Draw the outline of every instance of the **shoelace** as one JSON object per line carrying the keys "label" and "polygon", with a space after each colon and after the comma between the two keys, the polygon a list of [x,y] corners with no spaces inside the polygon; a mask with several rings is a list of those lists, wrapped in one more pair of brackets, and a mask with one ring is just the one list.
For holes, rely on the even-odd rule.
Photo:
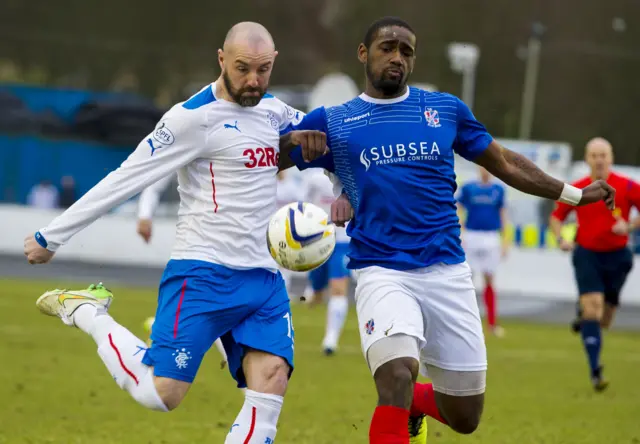
{"label": "shoelace", "polygon": [[424,415],[420,415],[422,416],[414,417],[410,417],[409,422],[409,429],[410,435],[415,436],[419,434],[423,421]]}

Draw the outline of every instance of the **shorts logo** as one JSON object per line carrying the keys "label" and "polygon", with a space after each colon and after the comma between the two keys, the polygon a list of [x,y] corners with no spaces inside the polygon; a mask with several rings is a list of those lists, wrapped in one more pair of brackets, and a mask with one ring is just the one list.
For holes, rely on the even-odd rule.
{"label": "shorts logo", "polygon": [[191,353],[187,351],[185,350],[187,349],[183,348],[179,350],[177,348],[176,351],[171,355],[176,357],[175,358],[175,362],[178,369],[183,369],[187,368],[189,359],[190,360],[191,358],[192,360]]}
{"label": "shorts logo", "polygon": [[365,332],[369,335],[370,335],[374,332],[375,328],[375,324],[373,319],[370,319],[365,325]]}
{"label": "shorts logo", "polygon": [[424,113],[426,121],[429,127],[437,128],[441,126],[438,111],[431,108],[427,108]]}

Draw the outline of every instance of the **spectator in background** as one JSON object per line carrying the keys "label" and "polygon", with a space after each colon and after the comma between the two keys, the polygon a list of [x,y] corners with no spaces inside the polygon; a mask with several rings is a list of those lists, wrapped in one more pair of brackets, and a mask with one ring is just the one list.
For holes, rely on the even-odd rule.
{"label": "spectator in background", "polygon": [[27,204],[32,207],[44,209],[54,209],[58,207],[59,197],[58,189],[48,180],[43,180],[38,184],[33,186],[27,197]]}
{"label": "spectator in background", "polygon": [[59,206],[64,209],[68,208],[76,202],[76,190],[75,181],[72,176],[64,176],[61,180],[61,190],[59,202]]}

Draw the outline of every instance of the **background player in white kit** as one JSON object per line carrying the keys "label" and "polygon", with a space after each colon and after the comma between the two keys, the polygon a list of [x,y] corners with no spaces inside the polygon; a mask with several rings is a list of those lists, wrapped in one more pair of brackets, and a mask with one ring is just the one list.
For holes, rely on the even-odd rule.
{"label": "background player in white kit", "polygon": [[[81,291],[54,290],[39,297],[37,304],[44,313],[62,318],[63,322],[90,334],[98,345],[98,353],[117,384],[143,406],[158,411],[167,411],[177,407],[188,391],[204,355],[217,338],[221,336],[228,355],[230,372],[240,387],[247,387],[244,405],[230,429],[225,443],[263,444],[273,442],[284,395],[293,366],[293,328],[287,293],[267,248],[265,235],[270,217],[275,210],[276,176],[279,166],[278,142],[280,133],[287,130],[300,114],[266,93],[276,53],[271,35],[260,24],[244,22],[235,26],[228,33],[223,50],[218,50],[221,77],[185,102],[177,104],[165,114],[155,129],[116,171],[112,172],[69,209],[45,228],[26,238],[24,251],[30,263],[47,263],[55,251],[75,234],[113,207],[138,193],[155,182],[178,171],[180,206],[174,249],[160,284],[157,314],[150,348],[106,313],[114,295],[100,285]],[[327,141],[319,132],[298,132],[291,135],[297,142],[324,151]]]}
{"label": "background player in white kit", "polygon": [[[325,335],[322,342],[322,347],[326,355],[331,355],[336,351],[348,312],[349,305],[347,296],[350,282],[351,272],[347,267],[348,259],[347,254],[349,242],[349,238],[344,227],[336,227],[336,243],[334,252],[328,260],[321,266],[309,272],[309,282],[313,295],[312,304],[316,305],[323,301],[328,290],[329,298],[327,308],[327,313]],[[331,206],[335,200],[333,184],[326,174],[316,168],[308,172],[305,179],[306,196],[305,200],[316,205],[325,210],[327,214],[331,214]]]}
{"label": "background player in white kit", "polygon": [[479,167],[479,173],[480,179],[470,181],[462,185],[456,196],[459,208],[466,210],[466,217],[462,234],[463,247],[468,262],[474,274],[481,275],[484,283],[483,298],[485,303],[487,322],[492,333],[497,336],[502,336],[504,332],[503,328],[497,324],[497,311],[496,294],[494,288],[494,277],[502,257],[506,256],[507,250],[506,237],[502,235],[507,223],[505,200],[505,187],[491,179],[491,175],[485,168]]}

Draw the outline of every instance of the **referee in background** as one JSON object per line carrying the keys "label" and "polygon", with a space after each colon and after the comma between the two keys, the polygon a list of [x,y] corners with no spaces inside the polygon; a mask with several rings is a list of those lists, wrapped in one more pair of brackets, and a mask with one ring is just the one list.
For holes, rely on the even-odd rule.
{"label": "referee in background", "polygon": [[[581,189],[600,178],[616,189],[615,208],[612,212],[602,202],[580,207],[574,207],[560,202],[550,217],[550,228],[558,240],[560,248],[565,251],[573,251],[572,259],[579,295],[580,316],[578,320],[583,344],[589,363],[593,387],[597,391],[604,391],[609,384],[603,376],[603,368],[600,362],[602,343],[601,328],[608,328],[612,323],[619,300],[619,296],[628,274],[633,267],[633,254],[627,246],[629,234],[640,225],[640,218],[629,223],[629,215],[632,205],[640,209],[640,185],[628,178],[610,171],[613,160],[612,145],[604,138],[594,138],[587,143],[585,150],[585,159],[591,170],[589,175],[574,182],[573,186]],[[574,245],[561,237],[562,223],[572,211],[576,211],[578,227]]]}

